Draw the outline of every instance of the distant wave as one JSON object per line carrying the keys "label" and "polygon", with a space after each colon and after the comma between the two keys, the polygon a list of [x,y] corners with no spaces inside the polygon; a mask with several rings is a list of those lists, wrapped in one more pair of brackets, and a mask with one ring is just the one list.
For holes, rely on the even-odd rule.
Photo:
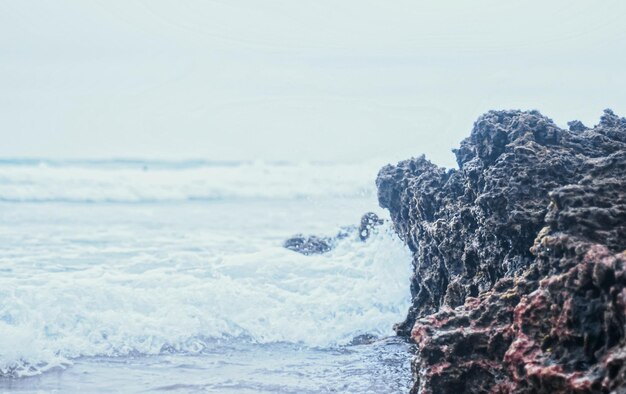
{"label": "distant wave", "polygon": [[216,162],[196,160],[171,162],[165,161],[147,161],[130,159],[112,160],[60,160],[26,159],[1,159],[0,164],[0,202],[99,202],[132,203],[198,200],[247,199],[286,199],[330,196],[337,197],[356,197],[373,195],[375,189],[373,182],[380,163],[350,164],[267,162]]}
{"label": "distant wave", "polygon": [[[89,167],[112,168],[149,168],[156,169],[160,168],[179,169],[199,167],[234,167],[254,163],[254,161],[236,160],[203,160],[199,159],[179,160],[161,160],[126,158],[110,159],[60,159],[38,158],[0,158],[0,166],[35,166],[58,167]],[[272,165],[288,165],[292,163],[286,161],[269,161],[268,163]]]}

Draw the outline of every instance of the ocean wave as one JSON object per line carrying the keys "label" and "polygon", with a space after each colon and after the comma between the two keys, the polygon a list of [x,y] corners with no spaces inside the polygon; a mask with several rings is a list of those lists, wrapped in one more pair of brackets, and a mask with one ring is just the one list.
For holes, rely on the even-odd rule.
{"label": "ocean wave", "polygon": [[375,190],[373,180],[380,167],[380,163],[350,164],[262,162],[209,162],[201,161],[165,162],[132,160],[110,161],[74,161],[4,160],[0,163],[0,201],[11,202],[95,202],[130,203],[205,200],[246,199],[286,199],[330,196],[335,197],[358,197],[374,195]]}
{"label": "ocean wave", "polygon": [[375,232],[367,242],[361,242],[357,235],[340,241],[334,250],[324,255],[306,256],[275,246],[251,249],[225,255],[217,255],[209,261],[190,253],[165,257],[139,254],[127,261],[85,266],[80,269],[66,270],[35,270],[19,265],[7,265],[11,272],[0,275],[0,376],[28,376],[71,364],[78,357],[156,354],[175,352],[198,354],[210,347],[212,341],[232,338],[257,343],[289,342],[311,347],[348,344],[355,336],[368,333],[379,336],[392,335],[391,324],[402,319],[409,302],[407,290],[410,272],[410,254],[387,223]]}

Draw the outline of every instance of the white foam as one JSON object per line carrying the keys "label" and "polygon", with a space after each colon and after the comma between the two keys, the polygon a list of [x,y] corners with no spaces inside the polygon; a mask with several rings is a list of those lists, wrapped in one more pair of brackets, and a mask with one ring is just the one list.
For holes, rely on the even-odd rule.
{"label": "white foam", "polygon": [[251,247],[226,253],[201,254],[173,252],[165,258],[159,254],[141,253],[111,259],[108,263],[87,265],[69,270],[60,269],[49,261],[50,267],[37,268],[20,260],[11,265],[6,253],[3,260],[9,271],[0,274],[0,374],[21,376],[39,373],[52,367],[65,365],[80,356],[116,356],[132,354],[158,354],[165,351],[200,353],[212,340],[234,336],[261,343],[286,341],[311,346],[328,346],[345,343],[360,333],[391,335],[391,324],[402,319],[409,302],[410,254],[386,224],[365,243],[358,240],[357,234],[340,242],[332,252],[317,256],[303,256],[282,248],[279,244]]}

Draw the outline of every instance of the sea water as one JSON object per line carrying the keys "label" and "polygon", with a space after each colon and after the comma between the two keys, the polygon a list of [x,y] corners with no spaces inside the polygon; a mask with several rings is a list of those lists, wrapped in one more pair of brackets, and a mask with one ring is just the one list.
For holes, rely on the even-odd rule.
{"label": "sea water", "polygon": [[374,179],[380,163],[355,164],[114,160],[90,161],[37,160],[0,160],[0,392],[134,392],[157,391],[190,392],[403,392],[409,387],[411,346],[393,335],[392,324],[402,320],[409,304],[410,254],[388,224],[379,227],[365,243],[354,232],[326,254],[305,256],[281,247],[284,240],[295,233],[333,235],[346,225],[357,224],[363,212],[373,211],[384,217],[386,213],[377,206]]}

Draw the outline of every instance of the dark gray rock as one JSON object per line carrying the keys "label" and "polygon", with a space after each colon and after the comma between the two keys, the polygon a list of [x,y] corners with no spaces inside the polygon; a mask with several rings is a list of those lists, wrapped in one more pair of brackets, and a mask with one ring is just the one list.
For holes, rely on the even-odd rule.
{"label": "dark gray rock", "polygon": [[413,253],[412,304],[405,321],[395,327],[399,335],[410,335],[420,350],[414,364],[414,392],[448,393],[459,392],[604,392],[625,388],[626,330],[626,274],[624,270],[626,242],[626,120],[606,109],[599,124],[590,130],[574,125],[573,130],[563,130],[536,111],[492,111],[478,118],[470,135],[455,152],[459,169],[448,170],[438,167],[422,156],[382,168],[377,179],[379,204],[389,210],[395,229]]}
{"label": "dark gray rock", "polygon": [[330,251],[335,245],[337,241],[348,237],[358,231],[358,236],[361,241],[366,241],[370,236],[372,232],[377,227],[383,224],[384,220],[379,218],[374,212],[368,212],[362,216],[359,227],[354,226],[344,227],[333,237],[319,236],[312,235],[308,236],[298,234],[286,240],[283,245],[286,248],[305,255],[320,254]]}
{"label": "dark gray rock", "polygon": [[580,121],[578,120],[575,120],[568,122],[569,130],[573,132],[582,132],[589,129]]}
{"label": "dark gray rock", "polygon": [[362,216],[358,230],[359,238],[363,241],[367,240],[370,235],[372,230],[376,227],[384,223],[384,220],[379,218],[376,214],[372,212],[368,212]]}
{"label": "dark gray rock", "polygon": [[283,245],[286,248],[305,255],[318,254],[324,253],[332,249],[334,240],[328,237],[309,236],[305,236],[301,234],[297,234],[285,241]]}
{"label": "dark gray rock", "polygon": [[479,117],[471,134],[455,152],[460,169],[447,170],[433,164],[423,156],[382,168],[377,179],[379,204],[389,210],[395,229],[414,254],[414,278],[412,282],[413,304],[406,321],[396,327],[399,334],[408,335],[416,318],[435,312],[443,305],[454,307],[462,304],[467,296],[475,296],[489,289],[502,277],[513,276],[526,268],[533,259],[529,249],[543,225],[549,202],[549,193],[558,187],[578,182],[594,168],[591,159],[605,157],[626,147],[626,134],[615,129],[623,127],[623,121],[607,109],[599,126],[581,133],[573,133],[559,128],[549,119],[534,111],[493,111]]}

